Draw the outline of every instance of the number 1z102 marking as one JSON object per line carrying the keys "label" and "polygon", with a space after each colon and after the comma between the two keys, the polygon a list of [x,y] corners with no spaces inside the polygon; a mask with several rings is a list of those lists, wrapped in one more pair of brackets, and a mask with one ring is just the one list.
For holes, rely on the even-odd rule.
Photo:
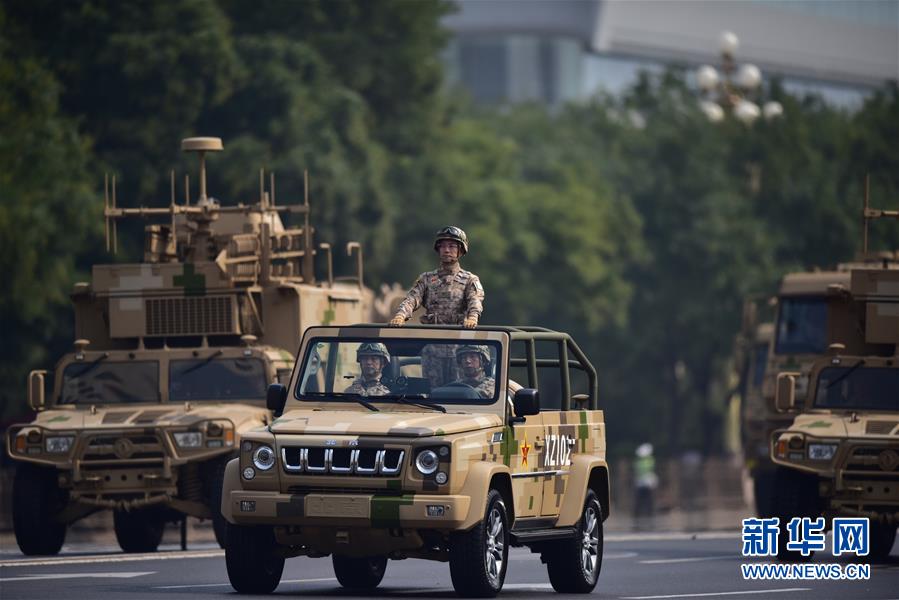
{"label": "number 1z102 marking", "polygon": [[546,437],[546,451],[545,464],[547,467],[554,466],[569,466],[571,463],[571,453],[576,441],[573,437],[566,435],[548,434]]}

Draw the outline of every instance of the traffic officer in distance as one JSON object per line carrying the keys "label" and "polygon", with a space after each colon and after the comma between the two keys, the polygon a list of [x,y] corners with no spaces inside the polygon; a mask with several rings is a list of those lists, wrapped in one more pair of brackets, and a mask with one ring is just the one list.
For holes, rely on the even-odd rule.
{"label": "traffic officer in distance", "polygon": [[362,343],[357,350],[357,361],[360,366],[361,374],[343,393],[353,393],[365,396],[382,396],[390,393],[390,389],[381,382],[382,371],[389,363],[389,354],[385,345],[381,343]]}
{"label": "traffic officer in distance", "polygon": [[483,345],[466,345],[459,348],[454,352],[463,376],[455,382],[467,385],[475,389],[482,398],[489,399],[493,397],[495,388],[495,379],[486,375],[486,370],[490,362],[490,355],[488,347]]}
{"label": "traffic officer in distance", "polygon": [[[458,261],[468,250],[467,236],[462,229],[450,225],[437,232],[433,248],[439,255],[440,265],[438,269],[422,273],[404,298],[389,325],[402,326],[419,306],[424,306],[425,314],[420,321],[425,324],[460,325],[470,329],[475,328],[482,313],[485,294],[478,276],[461,268]],[[460,378],[454,355],[454,345],[428,345],[421,350],[423,376],[429,379],[432,387],[437,387]]]}

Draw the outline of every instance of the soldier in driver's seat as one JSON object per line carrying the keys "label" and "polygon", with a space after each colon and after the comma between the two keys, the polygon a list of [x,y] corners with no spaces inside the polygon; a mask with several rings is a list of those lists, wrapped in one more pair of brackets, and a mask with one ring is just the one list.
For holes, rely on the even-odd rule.
{"label": "soldier in driver's seat", "polygon": [[382,383],[382,373],[384,369],[390,362],[390,356],[385,345],[381,343],[364,343],[359,346],[356,353],[361,373],[344,392],[360,394],[364,396],[383,396],[391,393],[388,387]]}
{"label": "soldier in driver's seat", "polygon": [[495,385],[495,380],[486,373],[490,360],[489,348],[482,345],[466,345],[458,348],[454,353],[462,375],[461,378],[453,382],[453,384],[462,384],[474,388],[482,398],[488,399],[494,397]]}

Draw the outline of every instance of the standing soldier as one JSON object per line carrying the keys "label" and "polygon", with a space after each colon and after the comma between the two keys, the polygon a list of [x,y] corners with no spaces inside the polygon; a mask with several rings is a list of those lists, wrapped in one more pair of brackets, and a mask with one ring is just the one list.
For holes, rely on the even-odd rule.
{"label": "standing soldier", "polygon": [[356,393],[365,396],[382,396],[390,393],[390,389],[381,382],[383,369],[389,364],[389,354],[385,345],[380,343],[363,343],[357,350],[357,361],[360,366],[361,374],[343,393]]}
{"label": "standing soldier", "polygon": [[[459,260],[468,250],[467,238],[464,231],[454,225],[438,230],[433,248],[439,254],[440,266],[437,270],[425,272],[420,275],[400,305],[394,318],[388,323],[392,326],[402,326],[419,306],[423,306],[426,312],[420,322],[427,324],[460,325],[470,329],[476,327],[483,309],[484,290],[477,275],[460,268]],[[422,368],[424,376],[431,380],[431,387],[438,387],[459,378],[453,347],[430,345],[422,349]]]}
{"label": "standing soldier", "polygon": [[454,382],[464,384],[475,389],[482,398],[488,399],[493,398],[495,389],[495,379],[486,374],[486,370],[490,363],[490,355],[488,347],[483,345],[466,345],[458,348],[455,352],[456,359],[462,373],[462,378]]}

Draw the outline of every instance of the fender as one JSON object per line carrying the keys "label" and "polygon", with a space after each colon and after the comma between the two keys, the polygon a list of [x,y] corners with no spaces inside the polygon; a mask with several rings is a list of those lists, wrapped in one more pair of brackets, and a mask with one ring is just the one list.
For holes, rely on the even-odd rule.
{"label": "fender", "polygon": [[221,498],[221,512],[225,519],[232,524],[236,524],[232,517],[232,513],[231,492],[240,488],[240,458],[234,458],[227,463],[223,479],[223,488]]}
{"label": "fender", "polygon": [[592,478],[597,477],[594,483],[599,489],[594,490],[598,497],[603,510],[603,519],[608,518],[610,492],[609,488],[608,465],[605,460],[595,455],[583,454],[576,454],[571,456],[571,464],[565,493],[556,527],[566,527],[575,525],[580,518],[587,490]]}
{"label": "fender", "polygon": [[508,514],[510,521],[514,521],[514,512],[513,499],[511,493],[511,484],[510,469],[503,464],[486,462],[471,462],[469,466],[467,477],[460,493],[471,498],[469,512],[459,529],[466,530],[471,528],[484,518],[486,507],[486,499],[493,476],[500,476],[506,489],[500,488],[506,502]]}

